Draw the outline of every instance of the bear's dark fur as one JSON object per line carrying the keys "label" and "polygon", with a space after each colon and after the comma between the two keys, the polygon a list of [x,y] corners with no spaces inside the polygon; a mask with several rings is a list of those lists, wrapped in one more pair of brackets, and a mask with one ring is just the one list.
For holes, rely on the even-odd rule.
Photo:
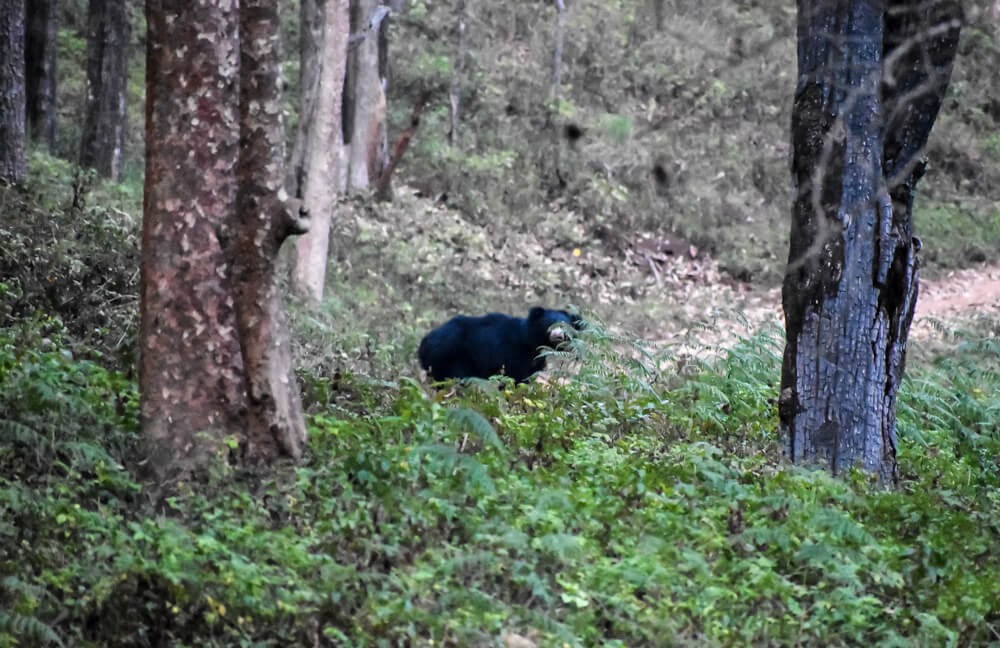
{"label": "bear's dark fur", "polygon": [[526,319],[495,313],[474,317],[459,315],[428,333],[421,342],[418,353],[421,366],[437,381],[453,378],[476,377],[484,379],[494,375],[506,375],[518,382],[525,382],[535,373],[545,368],[546,358],[539,356],[540,347],[556,347],[569,338],[568,327],[580,327],[580,318],[565,311],[534,307],[530,311]]}

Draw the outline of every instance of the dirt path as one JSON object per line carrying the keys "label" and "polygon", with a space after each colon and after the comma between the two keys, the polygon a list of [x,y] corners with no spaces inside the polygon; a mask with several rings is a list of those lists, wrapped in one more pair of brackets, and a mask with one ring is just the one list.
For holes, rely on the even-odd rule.
{"label": "dirt path", "polygon": [[932,318],[943,319],[955,316],[970,316],[993,312],[1000,310],[1000,264],[995,264],[956,271],[939,280],[921,282],[921,293],[917,303],[916,322],[924,318]]}
{"label": "dirt path", "polygon": [[[666,308],[678,318],[666,326],[651,326],[646,338],[653,343],[676,346],[693,353],[728,346],[738,338],[766,326],[784,327],[780,288],[758,289],[746,284],[722,281],[712,262],[702,265],[697,262],[679,260],[671,269],[663,290],[646,303],[654,303],[667,295]],[[946,337],[949,331],[965,328],[976,320],[1000,321],[1000,263],[955,271],[935,280],[922,279],[915,318],[911,330],[912,339],[928,341]]]}

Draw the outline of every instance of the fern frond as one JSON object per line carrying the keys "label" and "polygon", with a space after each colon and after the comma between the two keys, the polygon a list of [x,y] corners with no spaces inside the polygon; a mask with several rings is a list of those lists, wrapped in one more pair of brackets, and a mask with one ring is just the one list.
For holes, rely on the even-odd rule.
{"label": "fern frond", "polygon": [[48,438],[31,427],[17,421],[6,419],[0,419],[0,442],[4,445],[20,445],[32,450],[35,455],[36,463],[40,463],[44,454],[49,450],[50,442]]}
{"label": "fern frond", "polygon": [[24,642],[27,645],[51,645],[64,646],[63,642],[56,632],[50,627],[36,618],[11,612],[0,611],[0,636],[6,634]]}
{"label": "fern frond", "polygon": [[484,443],[503,453],[505,447],[490,422],[480,413],[470,408],[457,408],[449,411],[447,417],[448,424],[462,431],[470,432],[476,436]]}
{"label": "fern frond", "polygon": [[485,467],[473,457],[461,453],[453,446],[435,443],[422,445],[413,449],[413,455],[428,459],[428,468],[445,472],[453,476],[463,475],[467,490],[475,489],[488,494],[495,494],[495,486]]}

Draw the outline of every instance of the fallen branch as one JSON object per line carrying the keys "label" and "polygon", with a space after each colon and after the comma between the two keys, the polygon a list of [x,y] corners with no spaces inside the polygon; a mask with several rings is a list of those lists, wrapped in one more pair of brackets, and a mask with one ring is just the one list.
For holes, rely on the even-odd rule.
{"label": "fallen branch", "polygon": [[407,148],[419,125],[423,108],[430,98],[430,91],[425,91],[420,97],[414,107],[411,115],[410,124],[402,133],[393,148],[393,152],[389,162],[375,183],[375,198],[381,202],[388,202],[392,199],[391,184],[391,176]]}

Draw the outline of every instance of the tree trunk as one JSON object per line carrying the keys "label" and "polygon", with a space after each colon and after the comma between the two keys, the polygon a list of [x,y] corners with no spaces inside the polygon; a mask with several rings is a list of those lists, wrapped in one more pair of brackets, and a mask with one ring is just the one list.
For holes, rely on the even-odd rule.
{"label": "tree trunk", "polygon": [[557,12],[556,21],[553,38],[554,38],[552,75],[550,94],[550,99],[557,99],[560,93],[565,25],[565,14],[566,10],[564,0],[555,0],[555,4]]}
{"label": "tree trunk", "polygon": [[876,475],[884,484],[894,480],[896,473],[895,401],[904,370],[907,337],[917,296],[917,241],[912,235],[913,190],[923,171],[922,151],[944,95],[957,47],[960,13],[953,0],[936,0],[911,6],[905,0],[884,4],[867,0],[799,0],[799,73],[792,119],[792,173],[795,190],[789,260],[782,292],[788,338],[783,360],[779,414],[793,462],[827,464],[835,474],[856,465]]}
{"label": "tree trunk", "polygon": [[292,193],[303,200],[311,220],[309,232],[298,238],[292,275],[293,287],[301,294],[318,301],[322,299],[327,264],[330,225],[337,193],[345,188],[347,167],[342,136],[342,110],[349,26],[348,0],[328,0],[320,6],[313,0],[303,0],[301,30],[301,113],[292,162]]}
{"label": "tree trunk", "polygon": [[455,60],[449,93],[450,103],[450,126],[448,136],[449,146],[456,146],[459,139],[459,129],[461,114],[461,99],[466,53],[465,31],[466,27],[466,0],[459,0],[456,10],[457,18],[457,42]]}
{"label": "tree trunk", "polygon": [[349,166],[348,179],[348,189],[361,190],[368,188],[372,181],[380,176],[386,164],[387,148],[385,79],[384,74],[386,63],[384,59],[386,19],[390,10],[375,0],[352,0],[351,5],[351,39],[355,44],[348,57],[349,71],[345,91],[349,105],[349,112],[346,116],[344,140],[348,147]]}
{"label": "tree trunk", "polygon": [[237,169],[238,197],[231,243],[228,249],[233,279],[233,292],[242,351],[247,378],[248,418],[243,458],[247,463],[258,463],[283,455],[300,458],[306,438],[306,431],[298,385],[292,367],[289,336],[275,269],[279,248],[288,235],[305,233],[309,223],[299,217],[299,200],[288,201],[284,188],[284,136],[281,79],[282,48],[278,5],[271,0],[243,0],[240,11],[240,97],[239,104],[241,147]]}
{"label": "tree trunk", "polygon": [[0,179],[18,183],[23,181],[26,173],[24,141],[25,137],[25,56],[24,48],[25,26],[25,9],[24,0],[0,0]]}
{"label": "tree trunk", "polygon": [[140,364],[141,424],[148,447],[148,464],[159,481],[189,473],[222,448],[224,435],[241,435],[246,419],[245,380],[228,267],[219,235],[232,215],[236,196],[236,168],[239,145],[239,126],[236,112],[238,71],[237,10],[235,3],[178,3],[165,0],[147,0],[146,166],[140,288]]}
{"label": "tree trunk", "polygon": [[26,117],[28,130],[32,139],[41,142],[51,151],[55,151],[56,133],[57,40],[58,25],[56,0],[30,0],[27,4],[27,20],[25,42],[26,96]]}
{"label": "tree trunk", "polygon": [[430,91],[426,91],[418,98],[411,115],[410,124],[401,134],[393,148],[393,152],[380,176],[375,181],[374,195],[377,201],[384,202],[390,202],[393,196],[392,187],[392,175],[406,151],[419,126],[422,112],[431,95]]}
{"label": "tree trunk", "polygon": [[120,178],[125,128],[128,44],[130,29],[129,13],[126,0],[89,0],[88,24],[87,103],[81,140],[80,161],[82,166],[94,168],[101,176],[116,179]]}

